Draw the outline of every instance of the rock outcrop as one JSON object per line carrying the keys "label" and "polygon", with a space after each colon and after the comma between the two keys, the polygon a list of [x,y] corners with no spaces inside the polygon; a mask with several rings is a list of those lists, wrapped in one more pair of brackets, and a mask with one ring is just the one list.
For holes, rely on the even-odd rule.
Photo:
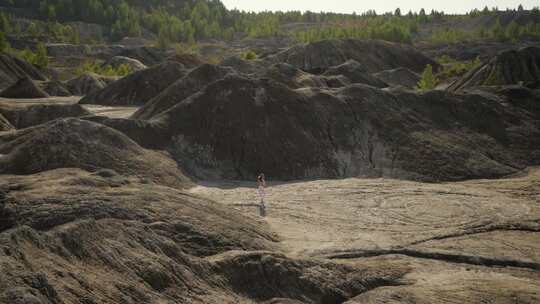
{"label": "rock outcrop", "polygon": [[521,84],[527,86],[531,85],[535,88],[540,80],[540,47],[528,47],[517,50],[505,51],[468,73],[454,83],[447,89],[451,91],[457,91],[473,87]]}
{"label": "rock outcrop", "polygon": [[40,88],[38,84],[28,77],[24,77],[20,79],[15,83],[11,86],[0,92],[0,97],[8,98],[21,99],[28,98],[26,99],[41,98],[45,98],[50,96],[44,90]]}
{"label": "rock outcrop", "polygon": [[46,81],[46,77],[39,71],[33,66],[27,62],[16,57],[5,53],[0,53],[0,91],[12,85],[22,78],[27,77],[36,80]]}
{"label": "rock outcrop", "polygon": [[350,60],[356,60],[368,73],[375,73],[384,70],[392,69],[400,67],[404,67],[416,72],[421,72],[427,64],[431,64],[437,70],[439,65],[435,62],[409,46],[377,40],[335,39],[306,44],[297,45],[268,58],[269,60],[289,63],[305,71],[313,73],[320,73],[324,72],[331,67],[340,65]]}
{"label": "rock outcrop", "polygon": [[123,134],[106,126],[73,118],[52,121],[45,124],[0,135],[0,154],[4,155],[0,160],[0,174],[32,174],[59,168],[79,168],[92,171],[98,171],[102,169],[110,169],[127,176],[134,176],[144,181],[180,188],[190,185],[189,179],[185,177],[177,167],[174,161],[162,153],[146,150],[142,148]]}
{"label": "rock outcrop", "polygon": [[187,74],[187,71],[182,64],[175,62],[165,62],[165,63],[137,72],[131,74],[111,84],[100,90],[89,93],[80,101],[83,104],[118,105],[143,105],[151,99],[159,94],[173,83]]}

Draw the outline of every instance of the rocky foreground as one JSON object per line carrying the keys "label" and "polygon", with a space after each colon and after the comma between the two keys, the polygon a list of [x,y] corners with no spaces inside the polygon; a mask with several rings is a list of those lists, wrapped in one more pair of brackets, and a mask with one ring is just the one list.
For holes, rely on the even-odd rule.
{"label": "rocky foreground", "polygon": [[[409,47],[385,42],[348,39],[300,45],[249,62],[234,56],[216,65],[182,57],[139,64],[136,72],[120,79],[85,74],[63,83],[48,81],[36,68],[8,55],[0,56],[4,98],[0,98],[0,303],[28,304],[71,303],[243,303],[288,304],[309,303],[540,303],[540,91],[537,86],[540,48],[534,47],[503,53],[481,64],[445,90],[414,90],[425,64],[440,68],[432,59]],[[245,182],[262,170],[271,178],[266,217],[261,217],[254,184]],[[135,49],[109,62],[128,62]]]}

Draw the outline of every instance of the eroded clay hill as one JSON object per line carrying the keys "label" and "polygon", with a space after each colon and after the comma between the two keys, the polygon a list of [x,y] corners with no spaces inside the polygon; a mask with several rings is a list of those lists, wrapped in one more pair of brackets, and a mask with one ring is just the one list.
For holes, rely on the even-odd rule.
{"label": "eroded clay hill", "polygon": [[181,188],[190,185],[189,179],[184,176],[174,161],[162,153],[143,149],[124,134],[100,124],[73,118],[52,121],[45,124],[0,135],[0,174],[32,174],[59,168],[79,168],[91,171],[106,169],[129,176],[136,176],[145,181]]}
{"label": "eroded clay hill", "polygon": [[427,64],[432,64],[437,70],[438,64],[421,53],[409,46],[376,40],[338,39],[334,40],[328,40],[307,44],[298,45],[277,54],[267,59],[291,64],[305,71],[309,72],[318,73],[326,71],[330,67],[341,65],[349,60],[356,60],[367,71],[373,73],[400,67],[404,67],[416,72],[421,72]]}
{"label": "eroded clay hill", "polygon": [[46,77],[32,65],[21,59],[11,55],[2,52],[0,55],[0,90],[3,90],[16,83],[19,79],[23,78],[28,77],[34,80],[46,80]]}
{"label": "eroded clay hill", "polygon": [[[263,171],[281,179],[359,176],[380,176],[426,180],[457,180],[482,177],[498,177],[513,173],[538,161],[540,132],[537,109],[525,106],[530,100],[523,98],[521,103],[513,96],[514,105],[510,106],[508,100],[487,94],[456,94],[440,91],[417,93],[398,90],[383,90],[364,85],[352,85],[336,90],[309,88],[293,90],[273,80],[248,77],[234,74],[212,83],[199,92],[166,110],[153,111],[158,114],[148,120],[163,136],[161,146],[171,152],[180,165],[194,175],[203,178],[249,178],[253,172]],[[140,144],[145,145],[145,138],[138,138]]]}
{"label": "eroded clay hill", "polygon": [[0,131],[6,131],[14,129],[13,125],[1,114],[0,115]]}
{"label": "eroded clay hill", "polygon": [[150,68],[133,73],[99,90],[91,92],[80,101],[81,104],[89,104],[112,105],[118,106],[125,105],[142,105],[160,93],[180,78],[184,76],[187,72],[183,65],[176,62],[169,61]]}
{"label": "eroded clay hill", "polygon": [[[408,46],[375,41],[334,40],[299,46],[252,61],[231,57],[219,65],[202,64],[195,58],[184,57],[139,71],[115,82],[92,75],[69,81],[66,87],[74,94],[88,94],[80,105],[79,97],[32,99],[0,99],[0,304],[184,303],[309,304],[406,303],[414,304],[483,303],[540,303],[540,229],[539,180],[540,148],[540,91],[533,85],[522,86],[512,78],[509,85],[482,86],[482,90],[412,91],[420,72],[433,61]],[[261,217],[255,184],[239,181],[249,179],[261,171],[269,176],[266,217]],[[154,48],[136,48],[124,53],[150,66],[167,58]],[[37,82],[51,92],[60,88],[53,83]]]}
{"label": "eroded clay hill", "polygon": [[461,79],[452,84],[448,89],[455,91],[482,86],[512,85],[516,84],[520,84],[534,88],[538,88],[540,80],[540,47],[527,47],[517,50],[504,51],[487,62],[467,74]]}
{"label": "eroded clay hill", "polygon": [[407,270],[405,266],[379,268],[372,265],[352,266],[316,259],[290,258],[279,252],[278,236],[268,230],[267,225],[214,202],[170,188],[145,183],[120,175],[93,174],[75,169],[64,169],[24,176],[3,175],[0,181],[0,263],[2,270],[0,277],[0,303],[239,303],[340,303],[378,287],[399,285]]}

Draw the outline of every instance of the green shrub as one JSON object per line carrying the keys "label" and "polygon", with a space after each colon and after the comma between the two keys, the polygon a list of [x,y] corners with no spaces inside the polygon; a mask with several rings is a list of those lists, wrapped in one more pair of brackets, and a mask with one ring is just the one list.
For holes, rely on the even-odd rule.
{"label": "green shrub", "polygon": [[257,55],[254,51],[250,50],[243,54],[243,59],[248,60],[253,60],[257,59],[258,56]]}
{"label": "green shrub", "polygon": [[474,59],[476,60],[464,61],[459,61],[452,58],[446,55],[440,56],[442,57],[437,58],[437,62],[445,67],[437,74],[437,78],[439,81],[443,81],[453,77],[457,77],[462,76],[481,65],[481,62],[479,58]]}
{"label": "green shrub", "polygon": [[40,42],[37,46],[37,50],[35,56],[35,60],[34,64],[39,67],[42,68],[46,68],[49,64],[49,59],[47,54],[47,50],[44,44]]}
{"label": "green shrub", "polygon": [[93,73],[104,76],[122,76],[120,77],[126,76],[132,72],[131,68],[127,64],[123,64],[119,66],[115,69],[110,65],[103,66],[99,62],[96,61],[92,62],[87,62],[78,67],[75,72],[78,76],[88,73]]}
{"label": "green shrub", "polygon": [[25,60],[26,61],[40,68],[46,68],[49,64],[49,59],[47,55],[47,51],[45,46],[42,42],[37,45],[37,49],[35,53],[30,50],[31,49],[26,48],[22,51],[19,52],[19,56]]}
{"label": "green shrub", "polygon": [[430,90],[435,88],[437,84],[437,80],[433,73],[433,69],[431,64],[428,64],[424,70],[422,74],[422,76],[418,84],[418,89],[423,90]]}
{"label": "green shrub", "polygon": [[0,52],[6,52],[10,47],[9,43],[6,38],[4,32],[0,32]]}

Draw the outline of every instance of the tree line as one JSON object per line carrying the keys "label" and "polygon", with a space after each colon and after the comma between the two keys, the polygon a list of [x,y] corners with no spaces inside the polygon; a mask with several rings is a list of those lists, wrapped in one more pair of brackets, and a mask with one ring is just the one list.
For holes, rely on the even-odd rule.
{"label": "tree line", "polygon": [[[371,38],[406,43],[410,43],[418,32],[419,28],[425,24],[438,22],[447,18],[457,18],[442,12],[433,10],[429,12],[423,9],[417,12],[402,12],[399,8],[394,11],[380,14],[372,10],[359,14],[320,13],[295,11],[283,12],[264,12],[256,13],[237,10],[229,10],[218,0],[0,0],[0,6],[10,8],[28,10],[42,20],[43,24],[37,24],[24,32],[33,36],[45,35],[50,36],[57,40],[73,42],[80,40],[79,33],[71,27],[62,25],[64,22],[79,21],[103,25],[106,37],[112,40],[118,40],[126,36],[134,37],[150,35],[146,31],[153,33],[159,46],[166,47],[175,42],[192,43],[198,41],[214,39],[227,41],[239,38],[254,37],[252,38],[290,35],[297,41],[308,42],[332,38]],[[538,22],[526,25],[512,24],[490,29],[481,29],[474,33],[450,29],[440,30],[432,34],[432,41],[458,41],[486,37],[493,37],[498,40],[514,37],[536,37],[538,32]],[[466,16],[490,15],[498,12],[498,8],[486,8],[482,10],[473,10]],[[21,29],[7,27],[1,24],[9,24],[8,17],[0,20],[2,32],[10,34],[21,32]],[[524,11],[523,7],[519,6],[516,11]],[[295,24],[307,26],[294,27]],[[539,12],[536,7],[533,12]]]}

